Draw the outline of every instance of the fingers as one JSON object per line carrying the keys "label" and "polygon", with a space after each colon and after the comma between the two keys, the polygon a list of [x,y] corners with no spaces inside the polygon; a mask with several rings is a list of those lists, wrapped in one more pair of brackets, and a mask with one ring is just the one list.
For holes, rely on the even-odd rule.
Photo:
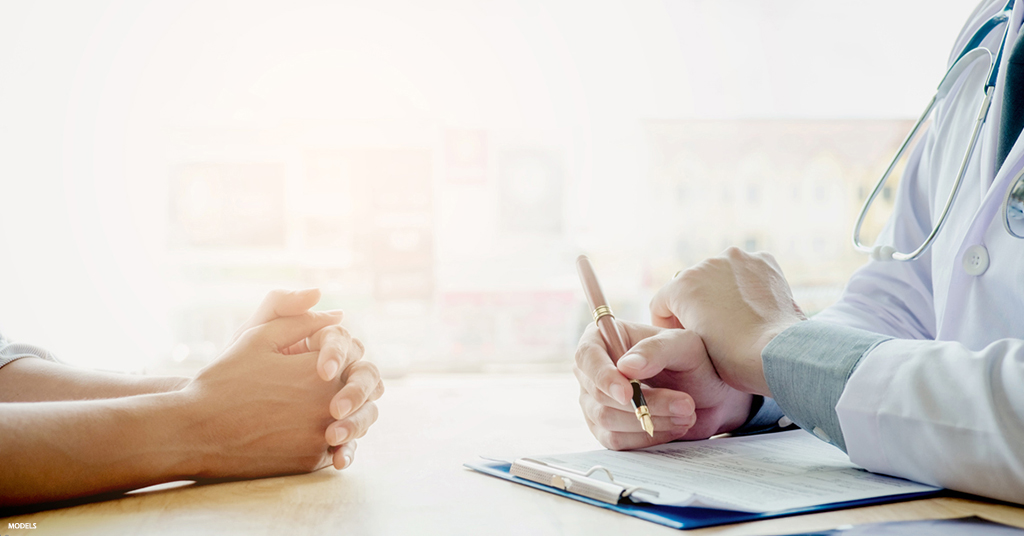
{"label": "fingers", "polygon": [[[684,434],[695,422],[694,404],[687,394],[665,389],[644,389],[655,431],[674,431],[678,434]],[[611,432],[643,432],[642,427],[631,407],[627,409],[607,404],[589,393],[581,393],[580,404],[586,418],[599,428]]]}
{"label": "fingers", "polygon": [[653,437],[642,431],[636,432],[613,432],[599,427],[588,420],[588,424],[593,434],[604,447],[614,450],[630,450],[644,448],[669,442],[680,438],[685,435],[673,430],[663,431],[656,430]]}
{"label": "fingers", "polygon": [[341,445],[364,436],[372,424],[377,420],[379,413],[376,404],[372,402],[368,402],[353,413],[344,419],[333,422],[328,427],[325,434],[328,444],[335,446]]}
{"label": "fingers", "polygon": [[[643,385],[644,396],[652,417],[687,419],[694,413],[696,404],[692,396],[688,393],[668,388],[651,388]],[[588,392],[594,402],[601,405],[627,412],[635,418],[634,410],[631,404],[623,406],[618,404],[611,399],[599,393]],[[601,421],[596,415],[590,414],[596,423]],[[581,407],[583,402],[581,398]]]}
{"label": "fingers", "polygon": [[580,371],[578,378],[582,376],[589,385],[590,390],[600,391],[609,396],[620,404],[624,405],[628,403],[629,382],[616,368],[607,352],[595,325],[591,324],[584,332],[576,352],[576,364],[575,369]]}
{"label": "fingers", "polygon": [[347,468],[353,463],[355,452],[357,445],[357,441],[351,441],[339,447],[333,454],[333,464],[335,468],[339,470]]}
{"label": "fingers", "polygon": [[300,315],[277,318],[261,325],[251,328],[257,335],[269,341],[278,352],[282,352],[297,343],[328,326],[338,324],[343,315],[339,310],[329,312],[306,312]]}
{"label": "fingers", "polygon": [[635,379],[645,379],[653,377],[667,369],[676,372],[693,372],[708,361],[707,352],[702,339],[694,332],[682,329],[667,329],[636,343],[617,363],[617,369],[623,376]]}
{"label": "fingers", "polygon": [[336,419],[343,419],[357,408],[380,397],[383,393],[384,388],[380,378],[379,371],[375,365],[367,361],[357,361],[349,366],[346,372],[345,385],[334,397],[330,405],[331,415]]}
{"label": "fingers", "polygon": [[319,350],[317,366],[318,372],[324,381],[330,381],[338,377],[338,373],[361,359],[365,351],[364,347],[360,341],[352,337],[348,330],[341,326],[331,326],[318,332],[308,339],[313,346],[312,350]]}
{"label": "fingers", "polygon": [[293,291],[276,289],[269,292],[253,314],[235,333],[232,340],[236,339],[247,329],[263,324],[280,317],[299,315],[307,311],[319,302],[321,295],[320,290],[315,288]]}
{"label": "fingers", "polygon": [[[625,405],[629,403],[629,397],[632,389],[628,379],[617,369],[608,353],[606,345],[596,325],[592,323],[587,328],[582,336],[575,355],[576,367],[593,387],[609,396],[621,404]],[[626,322],[616,321],[625,331],[628,341],[635,342],[651,336],[659,331],[657,328]]]}
{"label": "fingers", "polygon": [[678,291],[679,275],[661,288],[655,295],[650,304],[650,310],[653,325],[664,328],[680,328],[684,327],[678,319],[673,309],[672,299]]}

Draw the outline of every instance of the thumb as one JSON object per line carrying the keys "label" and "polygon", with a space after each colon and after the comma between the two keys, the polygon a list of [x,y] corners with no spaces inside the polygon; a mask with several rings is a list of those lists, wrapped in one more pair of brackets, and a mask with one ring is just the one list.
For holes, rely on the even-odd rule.
{"label": "thumb", "polygon": [[278,318],[254,328],[258,336],[265,339],[275,346],[277,350],[283,353],[290,347],[311,336],[324,327],[340,323],[342,314],[339,310],[328,312],[307,312],[303,314]]}
{"label": "thumb", "polygon": [[235,333],[231,340],[237,340],[242,333],[250,328],[267,323],[277,318],[300,315],[306,312],[320,301],[321,294],[318,288],[310,288],[305,290],[291,291],[276,289],[269,292],[253,314]]}
{"label": "thumb", "polygon": [[676,372],[688,372],[696,369],[708,358],[702,339],[694,332],[683,329],[666,329],[655,335],[642,340],[632,347],[617,363],[618,371],[628,378],[641,380],[653,377],[665,370]]}

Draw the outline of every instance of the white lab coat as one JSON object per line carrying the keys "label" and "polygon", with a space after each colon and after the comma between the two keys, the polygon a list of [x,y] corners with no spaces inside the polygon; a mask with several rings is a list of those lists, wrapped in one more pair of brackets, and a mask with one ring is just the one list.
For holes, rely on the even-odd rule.
{"label": "white lab coat", "polygon": [[[1000,170],[994,170],[1006,62],[1024,16],[1024,2],[1017,2],[1010,20],[1011,26],[991,109],[978,146],[949,219],[929,251],[915,262],[870,262],[852,277],[841,300],[815,318],[895,336],[866,354],[848,382],[836,408],[849,454],[853,461],[869,470],[995,498],[1024,504],[1024,240],[1013,238],[1003,228],[1000,207],[1010,181],[1024,165],[1024,137],[1016,143]],[[949,191],[982,97],[979,90],[968,94],[959,87],[942,102],[925,139],[912,153],[898,191],[895,212],[880,240],[908,252],[921,243],[940,212]],[[985,0],[975,11],[961,35],[950,59],[951,64],[976,29],[1002,7],[1006,0]],[[967,248],[982,244],[989,256],[988,268],[982,275],[969,275],[962,262]],[[991,33],[984,45],[995,51],[1002,28]],[[985,77],[981,68],[963,77]]]}

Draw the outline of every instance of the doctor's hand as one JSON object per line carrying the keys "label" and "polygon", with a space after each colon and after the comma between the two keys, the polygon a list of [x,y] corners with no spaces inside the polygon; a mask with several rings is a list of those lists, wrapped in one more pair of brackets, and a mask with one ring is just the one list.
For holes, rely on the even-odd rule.
{"label": "doctor's hand", "polygon": [[[731,388],[719,378],[705,350],[703,341],[694,332],[681,329],[666,329],[616,320],[630,348],[617,364],[611,360],[603,339],[595,324],[590,324],[581,339],[577,350],[574,371],[581,388],[579,401],[590,430],[602,445],[614,451],[641,448],[680,439],[703,439],[715,434],[733,430],[745,422],[751,407],[752,395]],[[629,379],[642,379],[644,393],[653,421],[655,432],[653,438],[643,431],[631,405],[630,398],[632,390]]]}
{"label": "doctor's hand", "polygon": [[711,258],[681,273],[657,293],[650,305],[653,324],[668,328],[684,327],[700,336],[718,373],[724,381],[734,388],[749,393],[772,396],[764,377],[761,354],[766,345],[778,334],[806,317],[794,300],[791,289],[775,259],[767,253],[750,254],[732,246],[718,257]]}

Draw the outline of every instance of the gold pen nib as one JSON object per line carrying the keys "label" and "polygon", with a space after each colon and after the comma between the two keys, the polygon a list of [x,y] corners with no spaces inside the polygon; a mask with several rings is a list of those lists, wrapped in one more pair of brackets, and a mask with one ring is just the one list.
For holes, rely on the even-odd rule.
{"label": "gold pen nib", "polygon": [[637,417],[641,424],[643,429],[653,438],[654,430],[653,421],[651,417],[647,405],[639,406],[635,411]]}
{"label": "gold pen nib", "polygon": [[634,379],[630,381],[632,389],[632,403],[635,410],[636,416],[640,422],[644,430],[653,438],[654,430],[653,421],[650,414],[642,389],[640,381]]}

